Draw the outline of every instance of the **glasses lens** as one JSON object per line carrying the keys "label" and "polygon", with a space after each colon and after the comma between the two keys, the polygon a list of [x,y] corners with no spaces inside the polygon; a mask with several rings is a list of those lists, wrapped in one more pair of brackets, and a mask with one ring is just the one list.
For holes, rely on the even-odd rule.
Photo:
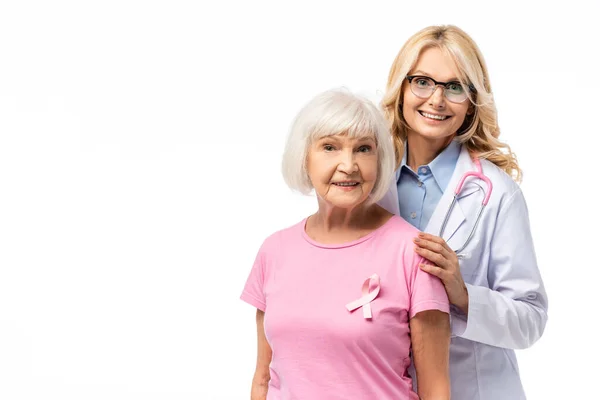
{"label": "glasses lens", "polygon": [[430,97],[436,84],[432,80],[426,77],[414,77],[411,82],[411,91],[417,96],[422,98],[426,98]]}
{"label": "glasses lens", "polygon": [[467,93],[463,85],[459,82],[449,82],[445,87],[444,93],[447,99],[452,102],[459,103],[464,102],[467,98]]}

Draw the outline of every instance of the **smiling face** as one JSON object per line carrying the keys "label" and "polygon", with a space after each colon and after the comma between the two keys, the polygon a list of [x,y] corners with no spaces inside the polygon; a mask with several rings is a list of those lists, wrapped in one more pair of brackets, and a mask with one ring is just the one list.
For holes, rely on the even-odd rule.
{"label": "smiling face", "polygon": [[[436,86],[435,91],[427,98],[418,97],[412,92],[409,82],[404,82],[402,110],[404,118],[409,127],[408,136],[417,135],[427,140],[446,144],[450,142],[462,125],[469,109],[470,103],[468,99],[460,103],[452,103],[444,96],[444,86]],[[457,67],[451,57],[445,54],[438,48],[433,47],[423,50],[415,65],[408,75],[413,76],[415,75],[429,77],[439,82],[446,82],[459,81]],[[414,78],[416,84],[424,84],[425,82],[418,81]]]}
{"label": "smiling face", "polygon": [[335,135],[318,139],[310,145],[307,158],[307,172],[310,180],[320,201],[324,201],[332,206],[347,209],[354,208],[365,201],[373,189],[377,180],[378,158],[376,143],[372,135],[358,138],[353,138],[346,135]]}

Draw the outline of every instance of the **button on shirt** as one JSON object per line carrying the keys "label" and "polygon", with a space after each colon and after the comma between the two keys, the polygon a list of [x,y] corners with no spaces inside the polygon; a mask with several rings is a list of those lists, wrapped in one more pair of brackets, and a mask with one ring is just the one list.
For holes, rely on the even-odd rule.
{"label": "button on shirt", "polygon": [[427,165],[418,166],[416,174],[406,163],[407,159],[408,146],[406,146],[397,182],[400,214],[405,220],[420,230],[424,231],[431,217],[450,181],[460,154],[461,144],[456,141],[452,141],[436,158]]}

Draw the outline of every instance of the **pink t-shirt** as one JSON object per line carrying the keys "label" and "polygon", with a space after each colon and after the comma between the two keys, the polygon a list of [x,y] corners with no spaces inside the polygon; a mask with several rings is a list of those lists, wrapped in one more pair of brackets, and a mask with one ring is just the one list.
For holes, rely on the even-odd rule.
{"label": "pink t-shirt", "polygon": [[[417,267],[424,260],[414,252],[413,239],[419,231],[399,217],[394,216],[381,227],[356,241],[334,245],[320,244],[309,238],[304,229],[306,220],[272,235],[266,239],[260,249],[240,299],[265,312],[264,328],[272,353],[267,400],[405,400],[419,398],[412,390],[412,380],[407,371],[410,361],[409,319],[420,311],[433,309],[449,312],[448,298],[441,282]],[[363,283],[370,279],[367,292],[376,297],[365,305],[350,311],[345,306],[363,296]],[[370,307],[372,318],[365,318],[365,307]],[[373,278],[374,273],[378,277],[379,293]]]}

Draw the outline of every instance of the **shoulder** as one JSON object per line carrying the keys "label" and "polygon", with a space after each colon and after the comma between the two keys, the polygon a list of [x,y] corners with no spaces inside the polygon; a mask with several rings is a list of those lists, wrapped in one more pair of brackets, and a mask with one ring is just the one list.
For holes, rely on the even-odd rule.
{"label": "shoulder", "polygon": [[391,243],[389,242],[398,243],[403,243],[412,242],[413,238],[417,236],[420,231],[405,220],[401,216],[393,215],[380,230],[378,237],[380,242]]}
{"label": "shoulder", "polygon": [[423,258],[414,251],[415,245],[413,241],[421,231],[399,216],[395,215],[385,224],[385,229],[380,232],[376,239],[375,249],[380,260],[387,260],[402,277],[405,282],[409,282],[413,281],[419,269],[419,264],[424,262]]}
{"label": "shoulder", "polygon": [[281,250],[284,243],[289,243],[299,239],[302,237],[302,232],[304,229],[306,219],[305,219],[292,225],[279,230],[275,232],[270,235],[264,240],[260,250],[263,253],[271,253],[276,252]]}
{"label": "shoulder", "polygon": [[518,183],[513,180],[507,173],[491,162],[487,160],[481,160],[482,169],[485,176],[489,178],[493,186],[491,200],[498,203],[503,203],[508,199],[512,198],[516,194],[521,194],[521,189]]}
{"label": "shoulder", "polygon": [[392,215],[386,225],[388,225],[388,230],[391,230],[397,233],[402,233],[411,236],[419,232],[420,231],[405,220],[400,216],[396,215]]}

